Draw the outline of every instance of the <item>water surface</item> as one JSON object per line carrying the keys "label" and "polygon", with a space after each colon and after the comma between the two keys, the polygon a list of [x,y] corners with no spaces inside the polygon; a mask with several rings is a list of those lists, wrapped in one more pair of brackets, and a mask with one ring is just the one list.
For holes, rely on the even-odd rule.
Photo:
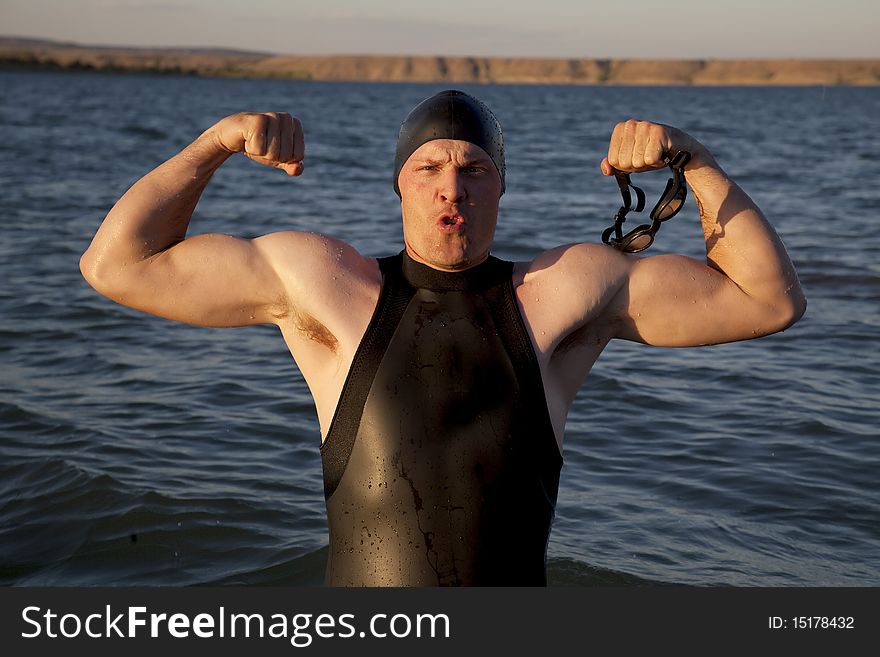
{"label": "water surface", "polygon": [[[117,306],[91,290],[78,273],[78,260],[107,211],[131,184],[224,115],[244,109],[289,111],[301,119],[306,131],[307,173],[295,181],[238,157],[219,170],[197,209],[191,230],[252,236],[275,230],[314,230],[340,237],[370,256],[396,252],[402,245],[398,202],[390,183],[397,127],[408,109],[441,86],[227,80],[87,74],[0,73],[0,184],[5,232],[0,245],[0,353],[0,583],[18,585],[321,584],[327,543],[316,415],[307,388],[274,327],[221,330],[178,325]],[[569,414],[557,515],[549,549],[549,580],[556,585],[671,583],[750,586],[880,585],[878,349],[880,278],[876,180],[880,179],[880,90],[873,88],[631,88],[466,86],[492,106],[505,128],[508,177],[494,253],[524,260],[560,243],[597,240],[619,203],[616,185],[597,169],[614,122],[633,116],[678,125],[703,141],[764,210],[788,246],[810,301],[806,317],[792,329],[762,340],[681,351],[614,342],[598,362]],[[665,224],[654,250],[702,254],[697,212],[690,201],[678,218]],[[652,202],[665,185],[665,174],[639,176]]]}

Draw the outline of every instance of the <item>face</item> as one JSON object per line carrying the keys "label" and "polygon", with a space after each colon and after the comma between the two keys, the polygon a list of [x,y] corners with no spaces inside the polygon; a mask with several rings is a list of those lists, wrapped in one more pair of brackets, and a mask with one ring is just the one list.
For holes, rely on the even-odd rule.
{"label": "face", "polygon": [[400,190],[405,244],[408,254],[415,260],[440,270],[453,271],[465,269],[481,263],[487,257],[494,237],[501,191],[501,181],[498,171],[490,157],[479,147],[466,141],[442,139],[427,142],[417,149],[402,167],[398,180]]}

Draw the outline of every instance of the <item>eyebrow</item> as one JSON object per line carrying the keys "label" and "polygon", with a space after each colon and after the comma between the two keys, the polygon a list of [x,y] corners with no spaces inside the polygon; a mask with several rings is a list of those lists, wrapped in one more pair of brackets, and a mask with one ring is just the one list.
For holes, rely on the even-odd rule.
{"label": "eyebrow", "polygon": [[[460,165],[464,167],[472,166],[480,164],[484,165],[492,161],[491,159],[485,156],[477,156],[466,160]],[[448,159],[441,159],[431,156],[424,156],[416,159],[420,164],[435,165],[442,165],[448,162]]]}

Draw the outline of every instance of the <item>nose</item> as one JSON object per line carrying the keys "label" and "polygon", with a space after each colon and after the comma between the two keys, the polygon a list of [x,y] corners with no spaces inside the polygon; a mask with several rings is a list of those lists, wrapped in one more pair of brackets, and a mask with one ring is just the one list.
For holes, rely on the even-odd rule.
{"label": "nose", "polygon": [[441,200],[451,204],[458,203],[464,200],[467,194],[464,182],[465,178],[456,167],[451,167],[442,173],[439,179],[438,193]]}

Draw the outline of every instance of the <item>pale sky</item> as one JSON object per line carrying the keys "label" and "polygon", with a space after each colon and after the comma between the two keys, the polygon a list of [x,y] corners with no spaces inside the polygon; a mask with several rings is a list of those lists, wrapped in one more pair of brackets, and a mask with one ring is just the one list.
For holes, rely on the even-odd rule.
{"label": "pale sky", "polygon": [[0,0],[0,35],[46,38],[102,45],[221,47],[291,54],[321,54],[344,53],[528,57],[669,58],[880,58],[880,2],[873,0],[641,0],[590,2],[582,0],[437,0],[428,2],[389,0],[314,0],[310,2],[269,0]]}

